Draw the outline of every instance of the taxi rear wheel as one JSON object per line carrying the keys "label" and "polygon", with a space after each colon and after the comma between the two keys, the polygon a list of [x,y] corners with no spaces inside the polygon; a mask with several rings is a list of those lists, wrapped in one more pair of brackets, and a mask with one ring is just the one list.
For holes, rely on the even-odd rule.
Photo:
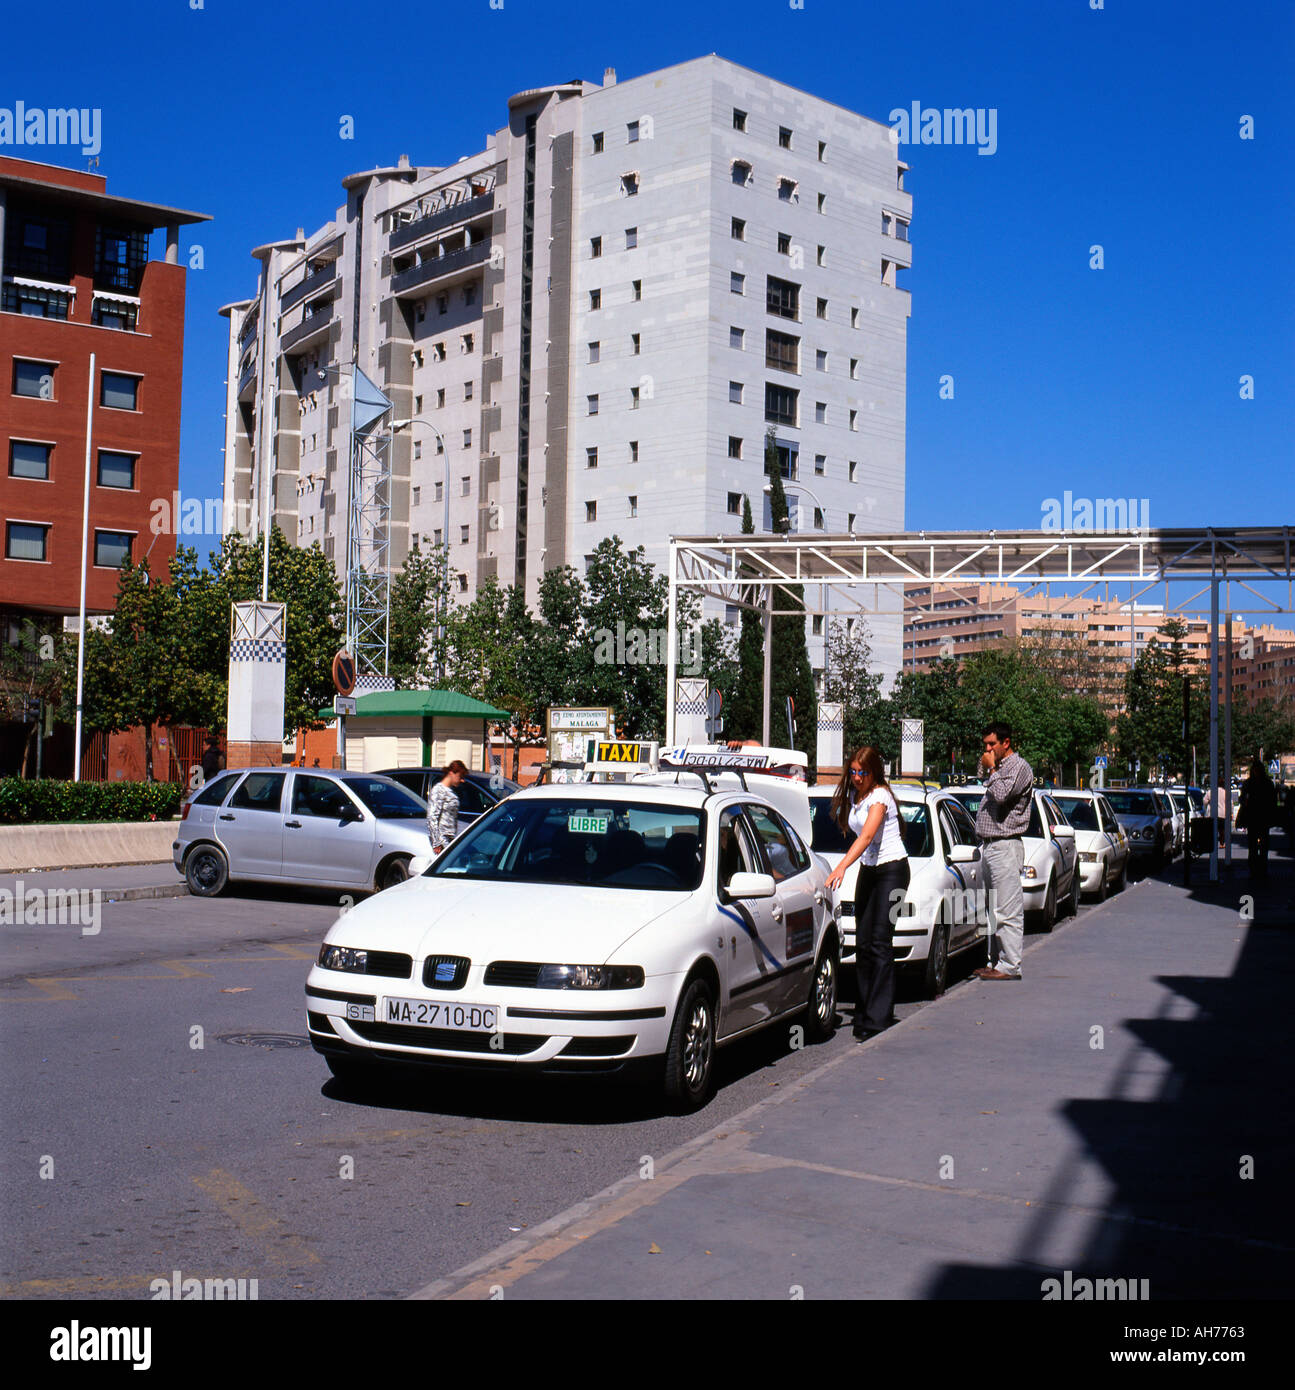
{"label": "taxi rear wheel", "polygon": [[836,1029],[837,1002],[839,982],[839,952],[835,937],[830,935],[824,942],[813,972],[806,1015],[806,1038],[812,1042],[822,1042],[833,1036]]}
{"label": "taxi rear wheel", "polygon": [[670,1036],[665,1063],[664,1090],[670,1100],[687,1109],[699,1108],[709,1097],[713,1083],[716,1023],[713,991],[705,980],[698,978],[689,982],[680,998]]}
{"label": "taxi rear wheel", "polygon": [[950,928],[942,916],[933,929],[923,976],[923,992],[926,999],[936,999],[946,990],[949,955],[949,942]]}

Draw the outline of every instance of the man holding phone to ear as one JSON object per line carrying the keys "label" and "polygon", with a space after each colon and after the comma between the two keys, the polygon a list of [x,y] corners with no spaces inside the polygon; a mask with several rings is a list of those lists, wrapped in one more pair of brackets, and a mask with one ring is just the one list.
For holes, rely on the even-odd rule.
{"label": "man holding phone to ear", "polygon": [[1024,860],[1023,836],[1029,826],[1035,777],[1029,765],[1013,750],[1010,726],[997,721],[986,728],[983,735],[984,754],[979,767],[986,788],[976,820],[976,830],[981,840],[985,885],[992,893],[995,932],[991,940],[992,957],[989,965],[972,972],[983,980],[1020,980],[1024,932],[1024,906],[1021,877]]}

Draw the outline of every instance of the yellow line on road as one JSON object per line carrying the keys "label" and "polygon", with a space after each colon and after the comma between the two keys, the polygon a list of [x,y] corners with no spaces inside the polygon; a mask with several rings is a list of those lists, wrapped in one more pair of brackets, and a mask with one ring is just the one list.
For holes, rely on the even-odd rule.
{"label": "yellow line on road", "polygon": [[226,1170],[214,1169],[205,1175],[192,1177],[194,1184],[211,1198],[216,1205],[247,1239],[255,1242],[264,1248],[270,1265],[292,1267],[319,1263],[320,1257],[301,1237],[287,1232],[282,1222],[270,1212],[248,1188]]}
{"label": "yellow line on road", "polygon": [[[0,1285],[0,1299],[16,1299],[46,1296],[55,1297],[67,1297],[109,1292],[128,1293],[134,1290],[146,1290],[155,1279],[165,1279],[169,1288],[172,1282],[172,1270],[160,1270],[155,1273],[108,1276],[83,1275],[29,1280]],[[182,1278],[215,1279],[258,1278],[258,1272],[254,1270],[232,1271],[225,1270],[218,1274],[206,1274],[191,1270],[184,1270]]]}

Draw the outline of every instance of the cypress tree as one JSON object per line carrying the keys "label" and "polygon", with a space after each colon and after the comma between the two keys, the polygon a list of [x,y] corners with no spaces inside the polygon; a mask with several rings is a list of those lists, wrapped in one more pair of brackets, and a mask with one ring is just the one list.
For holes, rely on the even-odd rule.
{"label": "cypress tree", "polygon": [[[786,739],[786,700],[789,695],[794,703],[797,731],[794,746],[808,755],[811,777],[815,769],[817,720],[817,703],[806,639],[803,585],[781,585],[774,588],[774,608],[779,609],[798,609],[802,611],[772,619],[772,700],[771,741],[779,747]],[[772,428],[765,437],[765,469],[770,481],[772,525],[775,534],[785,533],[790,527],[789,511],[778,462],[776,436]]]}
{"label": "cypress tree", "polygon": [[[732,739],[750,738],[760,740],[762,732],[763,644],[763,621],[759,612],[743,609],[741,613],[737,681],[731,701],[723,709],[725,738]],[[754,534],[754,528],[750,498],[744,495],[741,534]],[[754,597],[757,591],[753,587],[747,597]]]}

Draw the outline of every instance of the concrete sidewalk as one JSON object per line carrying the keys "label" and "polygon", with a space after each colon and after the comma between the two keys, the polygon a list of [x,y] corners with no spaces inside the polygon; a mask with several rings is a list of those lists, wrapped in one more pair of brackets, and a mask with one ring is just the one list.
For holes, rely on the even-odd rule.
{"label": "concrete sidewalk", "polygon": [[127,901],[184,896],[187,892],[185,882],[170,859],[161,862],[141,863],[95,868],[80,868],[0,874],[0,891],[7,891],[11,897],[19,884],[25,894],[28,890],[99,890],[104,901]]}
{"label": "concrete sidewalk", "polygon": [[866,1045],[849,1045],[804,1079],[671,1154],[655,1157],[612,1187],[483,1259],[419,1291],[414,1297],[596,1299],[1042,1298],[1046,1279],[1148,1280],[1150,1298],[1289,1298],[1295,1245],[1289,1185],[1295,1153],[1289,1123],[1295,931],[1290,860],[1276,860],[1269,883],[1252,888],[1243,869],[1231,883],[1183,889],[1178,866],[1083,914],[1027,951],[1022,983],[968,982]]}

